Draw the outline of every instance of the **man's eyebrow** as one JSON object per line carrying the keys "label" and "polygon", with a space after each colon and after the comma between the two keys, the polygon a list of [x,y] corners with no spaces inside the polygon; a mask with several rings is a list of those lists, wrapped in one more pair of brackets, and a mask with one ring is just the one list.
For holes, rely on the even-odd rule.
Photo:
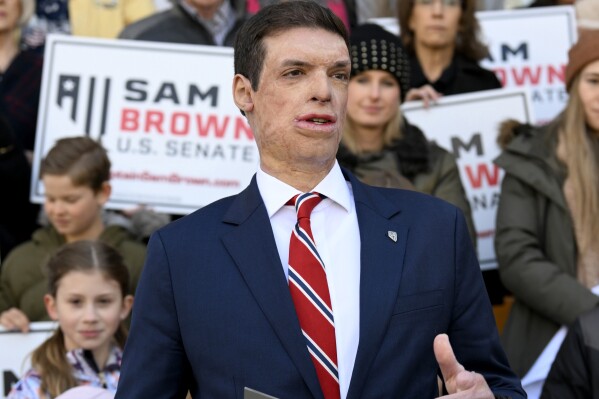
{"label": "man's eyebrow", "polygon": [[311,64],[305,61],[294,59],[285,59],[281,64],[281,66],[285,67],[294,66],[302,67],[303,66],[310,66]]}
{"label": "man's eyebrow", "polygon": [[336,68],[342,68],[349,67],[350,65],[350,61],[348,60],[343,60],[341,61],[337,61],[334,65],[333,67]]}
{"label": "man's eyebrow", "polygon": [[[281,64],[282,67],[290,67],[288,66],[303,67],[312,66],[312,64],[308,62],[300,60],[294,59],[285,59]],[[350,61],[348,60],[342,60],[334,63],[333,68],[344,68],[350,66]]]}

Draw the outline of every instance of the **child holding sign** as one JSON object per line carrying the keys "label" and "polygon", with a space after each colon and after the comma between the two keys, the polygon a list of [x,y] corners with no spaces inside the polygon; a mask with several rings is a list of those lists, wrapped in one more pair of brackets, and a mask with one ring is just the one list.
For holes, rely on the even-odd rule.
{"label": "child holding sign", "polygon": [[123,323],[130,311],[134,299],[129,293],[129,272],[118,252],[108,245],[99,241],[82,240],[67,244],[55,253],[46,266],[49,290],[44,299],[47,310],[52,319],[57,320],[59,325],[55,333],[33,352],[31,359],[32,367],[13,388],[7,399],[32,399],[54,397],[75,386],[87,385],[116,391],[120,370],[122,351],[127,335],[127,330]]}

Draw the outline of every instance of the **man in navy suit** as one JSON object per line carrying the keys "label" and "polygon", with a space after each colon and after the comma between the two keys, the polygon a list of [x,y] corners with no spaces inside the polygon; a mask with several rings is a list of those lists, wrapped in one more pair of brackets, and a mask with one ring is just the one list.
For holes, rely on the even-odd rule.
{"label": "man in navy suit", "polygon": [[235,46],[234,100],[252,127],[260,153],[260,169],[250,184],[241,194],[218,201],[157,231],[150,240],[146,266],[137,290],[130,335],[124,357],[117,399],[184,398],[188,390],[193,398],[242,398],[246,387],[279,398],[325,398],[316,369],[300,325],[288,283],[290,237],[297,215],[288,200],[300,193],[317,192],[325,197],[310,214],[314,243],[325,267],[334,321],[338,391],[326,398],[431,398],[439,396],[439,377],[449,398],[522,398],[526,396],[508,365],[498,339],[493,317],[463,216],[455,207],[432,197],[408,191],[376,188],[361,184],[349,173],[340,169],[335,159],[345,117],[350,64],[347,35],[342,23],[330,11],[312,2],[291,1],[264,8],[240,29]]}

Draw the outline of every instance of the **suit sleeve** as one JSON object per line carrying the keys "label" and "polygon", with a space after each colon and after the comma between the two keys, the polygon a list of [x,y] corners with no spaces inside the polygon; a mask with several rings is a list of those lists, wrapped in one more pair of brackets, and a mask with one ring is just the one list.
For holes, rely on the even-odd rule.
{"label": "suit sleeve", "polygon": [[181,338],[173,289],[167,251],[158,231],[149,240],[146,262],[136,293],[133,309],[131,329],[125,348],[119,384],[115,399],[178,398],[185,399],[190,383],[190,369]]}
{"label": "suit sleeve", "polygon": [[501,278],[506,288],[512,292],[516,298],[545,317],[561,325],[571,324],[581,314],[599,305],[599,298],[577,281],[575,277],[565,272],[563,268],[549,260],[544,253],[537,230],[542,221],[539,219],[534,190],[510,174],[506,174],[502,184],[501,194],[497,216],[495,246]]}
{"label": "suit sleeve", "polygon": [[500,342],[491,306],[485,289],[479,264],[471,242],[463,215],[456,210],[455,247],[454,260],[455,264],[454,297],[451,322],[448,334],[457,359],[467,370],[474,371],[483,375],[494,394],[498,397],[508,397],[513,399],[526,397],[519,380],[510,368],[507,359]]}

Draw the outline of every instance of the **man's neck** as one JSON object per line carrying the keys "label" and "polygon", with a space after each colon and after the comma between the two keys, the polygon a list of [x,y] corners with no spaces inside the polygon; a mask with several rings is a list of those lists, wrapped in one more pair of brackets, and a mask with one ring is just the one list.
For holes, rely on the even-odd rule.
{"label": "man's neck", "polygon": [[289,185],[295,188],[301,192],[310,192],[326,177],[333,167],[335,160],[333,159],[331,163],[322,167],[317,167],[316,165],[312,165],[304,169],[292,168],[288,166],[277,168],[261,163],[261,168],[264,172]]}
{"label": "man's neck", "polygon": [[415,49],[416,55],[421,67],[423,73],[429,82],[435,82],[440,78],[443,72],[451,63],[455,49],[449,46],[441,49],[437,48],[431,48],[420,44],[416,44]]}
{"label": "man's neck", "polygon": [[192,1],[185,0],[181,0],[186,2],[186,4],[193,8],[197,13],[198,16],[205,20],[213,20],[214,16],[218,10],[226,0],[222,0],[214,5],[206,6],[195,5]]}

